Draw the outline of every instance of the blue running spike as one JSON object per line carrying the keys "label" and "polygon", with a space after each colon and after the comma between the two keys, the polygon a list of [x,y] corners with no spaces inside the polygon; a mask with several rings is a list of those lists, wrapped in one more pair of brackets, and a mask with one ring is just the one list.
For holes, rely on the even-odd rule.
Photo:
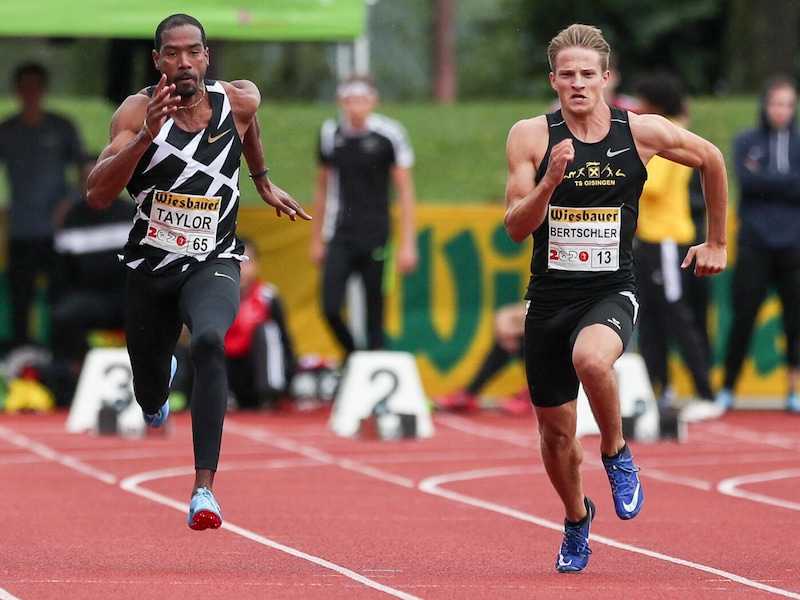
{"label": "blue running spike", "polygon": [[585,569],[592,551],[589,547],[588,541],[591,524],[596,512],[594,503],[587,497],[585,503],[587,510],[587,517],[584,524],[575,526],[568,525],[566,519],[564,527],[564,539],[556,563],[556,571],[563,573],[576,573]]}
{"label": "blue running spike", "polygon": [[[169,399],[168,399],[155,414],[151,415],[148,414],[143,411],[143,417],[148,426],[152,428],[159,428],[163,426],[169,415]],[[172,356],[171,363],[171,369],[169,383],[171,385],[177,370],[177,360],[175,356]]]}
{"label": "blue running spike", "polygon": [[626,443],[621,452],[615,457],[601,456],[610,484],[616,513],[619,518],[625,520],[634,518],[642,508],[644,497],[643,491],[637,474],[640,469],[633,464],[633,458]]}

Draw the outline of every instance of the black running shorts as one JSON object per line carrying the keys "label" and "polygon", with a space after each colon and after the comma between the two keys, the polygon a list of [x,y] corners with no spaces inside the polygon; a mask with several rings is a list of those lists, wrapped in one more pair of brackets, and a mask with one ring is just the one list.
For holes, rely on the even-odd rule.
{"label": "black running shorts", "polygon": [[545,311],[536,308],[533,304],[529,306],[526,317],[524,343],[526,374],[533,404],[540,407],[553,407],[562,405],[577,398],[579,386],[579,381],[572,362],[572,349],[579,332],[586,326],[603,323],[619,335],[624,349],[630,340],[638,313],[638,301],[634,292],[614,292],[607,296],[572,302],[561,306],[556,310]]}

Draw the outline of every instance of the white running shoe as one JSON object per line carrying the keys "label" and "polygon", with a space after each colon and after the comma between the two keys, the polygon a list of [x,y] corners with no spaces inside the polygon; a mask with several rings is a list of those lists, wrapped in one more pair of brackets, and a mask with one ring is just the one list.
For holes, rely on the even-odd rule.
{"label": "white running shoe", "polygon": [[687,404],[681,409],[679,418],[683,421],[689,423],[716,419],[722,416],[726,411],[725,407],[720,403],[707,400],[696,400]]}

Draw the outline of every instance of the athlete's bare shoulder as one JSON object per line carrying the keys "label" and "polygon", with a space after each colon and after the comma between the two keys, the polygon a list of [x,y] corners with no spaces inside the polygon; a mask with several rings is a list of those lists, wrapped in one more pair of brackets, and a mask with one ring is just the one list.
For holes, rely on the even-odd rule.
{"label": "athlete's bare shoulder", "polygon": [[512,127],[511,131],[514,132],[525,134],[546,132],[548,127],[547,122],[546,115],[539,115],[534,117],[523,119],[516,122]]}
{"label": "athlete's bare shoulder", "polygon": [[119,106],[112,117],[111,124],[111,128],[112,132],[123,130],[138,132],[142,125],[146,116],[149,97],[143,89],[141,92],[129,95]]}
{"label": "athlete's bare shoulder", "polygon": [[507,153],[509,160],[524,160],[531,161],[537,166],[546,151],[549,139],[547,120],[545,114],[534,117],[520,120],[513,125],[509,133],[507,143]]}
{"label": "athlete's bare shoulder", "polygon": [[655,155],[665,150],[669,150],[680,144],[684,132],[683,128],[679,127],[664,117],[656,114],[641,114],[629,113],[629,119],[630,127],[637,149],[645,164]]}
{"label": "athlete's bare shoulder", "polygon": [[261,95],[257,86],[251,80],[235,80],[230,82],[220,81],[226,91],[232,102],[239,102],[247,104],[251,104],[257,107],[261,100]]}
{"label": "athlete's bare shoulder", "polygon": [[235,118],[240,121],[249,123],[250,119],[254,116],[261,102],[261,95],[259,89],[252,81],[246,80],[236,80],[231,82],[223,81],[218,82],[223,86],[230,101]]}

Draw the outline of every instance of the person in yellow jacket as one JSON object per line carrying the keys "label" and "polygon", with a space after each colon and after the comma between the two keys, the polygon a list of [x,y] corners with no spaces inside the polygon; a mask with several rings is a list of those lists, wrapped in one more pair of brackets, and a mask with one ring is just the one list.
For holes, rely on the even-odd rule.
{"label": "person in yellow jacket", "polygon": [[[671,404],[673,394],[669,375],[668,360],[670,347],[675,343],[692,378],[698,399],[704,401],[701,408],[712,408],[714,397],[710,383],[710,358],[706,335],[686,294],[693,273],[681,269],[681,262],[689,247],[696,242],[696,230],[692,217],[689,194],[692,169],[656,155],[647,165],[647,179],[640,198],[638,226],[635,240],[634,253],[638,274],[638,286],[641,309],[639,325],[639,350],[643,357],[655,392],[662,406]],[[688,105],[684,87],[678,79],[667,73],[656,73],[639,81],[636,90],[641,112],[659,114],[679,124],[684,124],[688,116]]]}

